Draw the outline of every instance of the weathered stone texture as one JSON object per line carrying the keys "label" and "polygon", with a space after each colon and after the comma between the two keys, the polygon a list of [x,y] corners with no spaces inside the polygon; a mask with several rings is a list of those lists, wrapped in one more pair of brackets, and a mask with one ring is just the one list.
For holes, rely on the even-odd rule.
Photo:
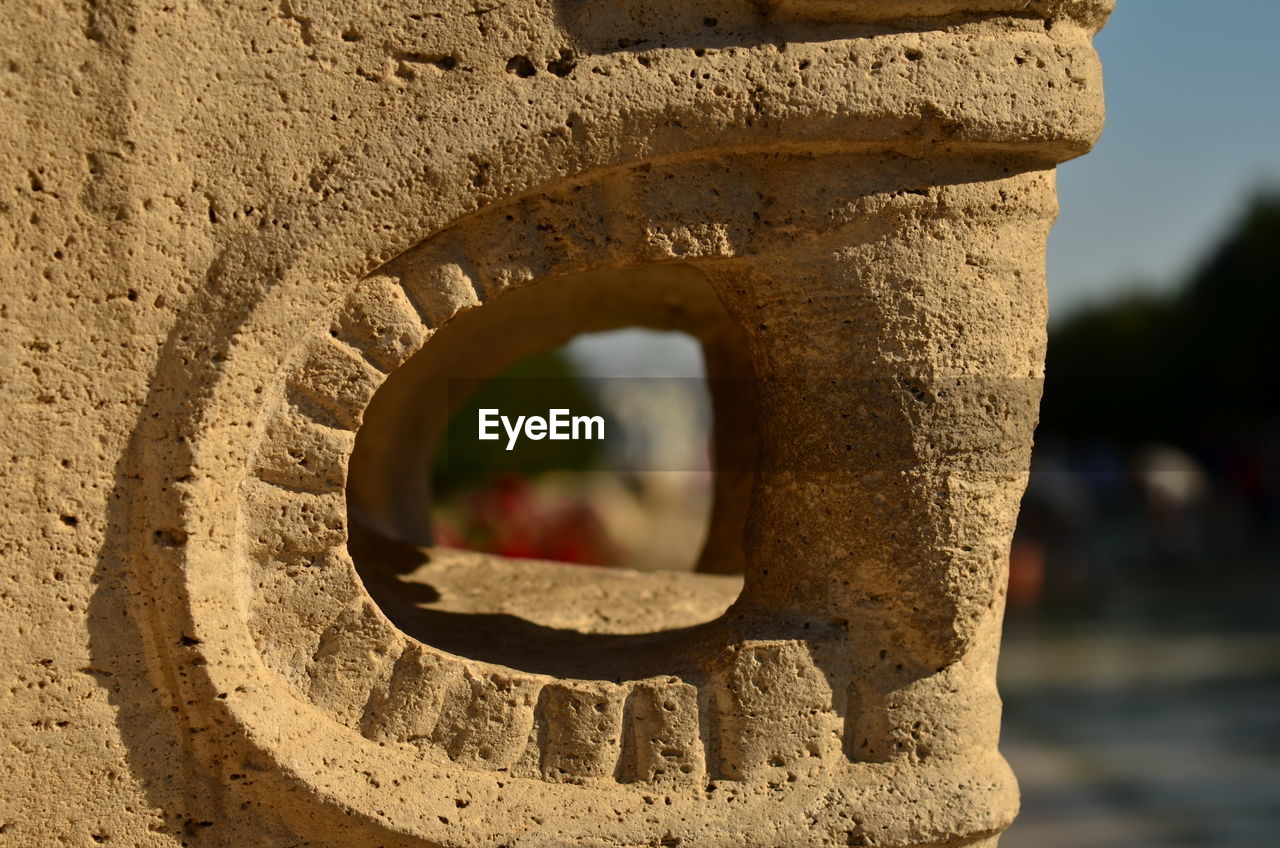
{"label": "weathered stone texture", "polygon": [[[1016,784],[996,749],[1000,710],[994,679],[1008,544],[1027,467],[1044,351],[1043,241],[1056,210],[1052,167],[1091,148],[1102,126],[1101,75],[1091,43],[1111,0],[671,0],[359,3],[336,0],[198,4],[102,1],[10,4],[0,28],[0,213],[5,400],[0,648],[6,774],[0,780],[0,842],[16,845],[234,846],[991,845],[1016,812]],[[703,342],[713,376],[752,376],[750,393],[719,397],[717,506],[700,570],[744,576],[597,574],[415,548],[428,542],[421,465],[449,407],[405,400],[440,381],[450,362],[475,361],[478,378],[576,333],[634,324],[689,331]],[[402,540],[355,557],[368,526]]]}

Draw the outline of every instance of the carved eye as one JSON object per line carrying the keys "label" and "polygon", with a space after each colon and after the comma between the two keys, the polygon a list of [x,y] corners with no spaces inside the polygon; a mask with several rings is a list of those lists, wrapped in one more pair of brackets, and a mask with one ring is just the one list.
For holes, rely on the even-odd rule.
{"label": "carved eye", "polygon": [[[633,325],[682,330],[702,340],[722,417],[732,422],[717,443],[726,471],[720,477],[716,518],[701,558],[714,572],[740,571],[742,533],[755,443],[753,386],[746,341],[701,272],[684,264],[570,274],[503,291],[479,305],[475,282],[461,275],[462,263],[432,263],[434,244],[412,252],[355,288],[328,329],[301,346],[257,456],[256,478],[243,486],[260,543],[254,551],[264,592],[255,622],[270,664],[331,716],[377,742],[408,744],[459,765],[557,781],[652,781],[694,784],[709,772],[702,729],[723,700],[734,715],[744,712],[729,689],[701,704],[697,692],[715,690],[704,656],[725,643],[724,624],[711,624],[739,594],[739,577],[590,570],[418,547],[430,544],[428,466],[436,440],[452,412],[448,380],[460,368],[470,378],[490,376],[521,356],[562,343],[575,334]],[[534,597],[571,611],[572,626],[549,627],[509,612]],[[825,743],[830,715],[785,751],[771,749],[768,760],[811,759]],[[720,722],[729,738],[714,743],[728,754],[723,774],[744,772],[743,757],[731,753],[749,731],[735,718]],[[456,311],[435,330],[436,311],[419,304],[442,296]],[[465,611],[429,607],[442,588],[450,598],[471,598]],[[616,609],[639,604],[649,613],[619,628]],[[347,547],[342,546],[344,524],[333,515],[346,479]],[[829,694],[801,707],[830,711]],[[330,617],[313,649],[313,621]]]}
{"label": "carved eye", "polygon": [[[1023,479],[1035,409],[1042,326],[1038,241],[1053,207],[1051,182],[1042,170],[1007,174],[1004,161],[963,161],[953,183],[893,155],[824,152],[792,156],[728,154],[622,168],[486,208],[456,222],[361,280],[295,334],[259,394],[235,381],[262,364],[230,362],[218,402],[239,400],[238,423],[200,433],[200,457],[229,498],[184,501],[192,540],[160,545],[155,557],[185,557],[174,583],[194,631],[176,638],[215,690],[212,725],[229,728],[255,771],[308,811],[366,816],[367,830],[457,846],[456,810],[479,810],[532,827],[529,809],[575,835],[609,825],[609,840],[625,844],[632,830],[718,838],[747,813],[760,823],[782,808],[836,816],[829,832],[855,839],[844,818],[886,814],[904,793],[967,812],[973,794],[1008,785],[1002,762],[990,755],[998,722],[993,686],[1002,564]],[[714,368],[739,380],[711,381],[720,474],[703,563],[729,571],[745,561],[743,581],[707,573],[657,576],[510,563],[427,547],[429,431],[448,420],[447,363],[466,360],[488,376],[523,353],[557,345],[577,333],[635,324],[686,331],[700,340]],[[582,612],[578,623],[554,626],[513,615],[503,598],[553,597]],[[631,593],[655,610],[653,627],[609,628],[609,606]],[[425,597],[432,591],[481,599],[466,609],[449,609]],[[357,522],[408,543],[369,545]],[[966,823],[964,833],[989,833],[1002,822]]]}
{"label": "carved eye", "polygon": [[[363,526],[385,537],[421,545],[434,543],[430,517],[438,502],[432,475],[438,463],[446,492],[458,475],[523,470],[506,446],[545,449],[554,470],[585,453],[598,467],[675,486],[677,482],[656,472],[690,473],[706,466],[705,453],[714,444],[725,472],[749,473],[755,439],[749,356],[742,336],[701,273],[688,265],[678,264],[623,271],[587,272],[509,291],[480,307],[462,312],[434,334],[422,350],[389,376],[364,413],[349,468],[348,501],[354,533]],[[651,538],[646,545],[625,541],[646,568],[741,573],[741,526],[745,503],[719,504],[717,519],[721,526],[732,515],[735,525],[715,527],[707,551],[700,550],[707,527],[694,528],[685,551]],[[478,406],[518,404],[495,412],[546,415],[549,408],[585,403],[595,413],[609,413],[609,438],[587,429],[588,441],[572,447],[513,435],[490,413],[493,444],[476,441]],[[652,349],[651,334],[637,337],[623,328],[670,331],[658,349],[683,351],[691,361],[688,378],[652,379],[642,377],[651,364],[630,359]],[[650,446],[658,436],[681,440],[678,457]],[[713,402],[723,423],[713,437],[705,419]],[[683,500],[675,511],[698,519],[699,503]],[[613,351],[604,370],[591,362],[591,351]],[[464,452],[451,457],[444,444],[446,428]],[[357,556],[357,566],[369,584],[374,577]],[[566,351],[575,351],[580,366],[567,366]],[[668,436],[673,424],[685,427],[675,437]],[[583,369],[592,379],[578,380],[574,371]],[[617,375],[602,386],[594,378]],[[611,337],[624,347],[606,347]],[[582,474],[583,485],[595,478]]]}
{"label": "carved eye", "polygon": [[[627,176],[640,220],[589,215],[602,189],[528,199],[468,220],[408,252],[361,283],[297,349],[241,492],[255,602],[250,622],[267,665],[321,711],[365,737],[445,767],[606,788],[652,782],[693,787],[705,780],[792,781],[855,761],[929,756],[939,743],[897,734],[925,696],[899,694],[952,662],[990,607],[956,599],[965,592],[990,593],[992,547],[977,544],[978,523],[942,524],[947,510],[980,501],[1012,509],[1006,477],[968,478],[970,457],[1003,456],[1008,435],[987,411],[971,412],[968,389],[902,373],[904,356],[878,347],[887,319],[869,320],[861,310],[884,299],[875,275],[847,271],[953,239],[947,220],[961,207],[932,204],[928,191],[885,191],[881,201],[912,215],[933,214],[926,227],[815,260],[777,236],[756,236],[765,190],[735,204],[711,190],[702,221],[672,220],[657,185],[714,186],[672,172]],[[449,365],[466,362],[482,378],[524,353],[560,343],[574,333],[636,323],[686,330],[700,337],[717,367],[752,386],[750,398],[712,395],[742,438],[721,440],[722,468],[749,469],[718,491],[720,515],[704,559],[730,570],[745,539],[751,562],[742,599],[723,615],[739,584],[713,575],[628,575],[555,566],[522,567],[480,556],[373,543],[354,523],[424,544],[430,496],[422,485],[424,461],[449,414]],[[580,607],[578,628],[551,628],[512,616],[502,598],[535,592]],[[607,632],[608,608],[630,592],[645,594],[666,623],[639,633]],[[432,584],[490,600],[462,613],[414,604],[407,593]],[[907,311],[890,344],[915,345],[919,313]],[[1007,300],[970,286],[971,310],[1007,309]],[[433,577],[415,585],[394,578],[407,567]],[[730,261],[754,243],[769,257]],[[965,253],[952,250],[934,254],[945,266]],[[929,576],[953,572],[957,591]],[[1013,403],[1024,384],[1001,388]],[[925,526],[955,542],[935,544]],[[875,309],[900,310],[892,298]]]}

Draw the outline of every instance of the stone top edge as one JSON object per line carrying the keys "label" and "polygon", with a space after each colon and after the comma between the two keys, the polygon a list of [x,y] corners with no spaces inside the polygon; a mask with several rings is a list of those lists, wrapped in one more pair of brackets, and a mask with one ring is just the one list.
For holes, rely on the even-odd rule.
{"label": "stone top edge", "polygon": [[1095,32],[1102,28],[1115,7],[1115,0],[763,0],[762,4],[770,14],[778,17],[840,22],[879,22],[915,18],[933,18],[959,14],[988,14],[1015,13],[1036,15],[1048,20],[1071,20]]}

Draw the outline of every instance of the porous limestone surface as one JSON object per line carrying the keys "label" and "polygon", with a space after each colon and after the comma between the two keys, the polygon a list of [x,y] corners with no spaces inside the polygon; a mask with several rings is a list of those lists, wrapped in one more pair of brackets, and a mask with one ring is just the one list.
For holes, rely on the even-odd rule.
{"label": "porous limestone surface", "polygon": [[[336,0],[196,4],[140,0],[25,2],[9,5],[0,28],[0,224],[4,237],[0,315],[6,398],[0,612],[4,773],[0,778],[0,842],[21,846],[622,846],[991,845],[1016,812],[1016,785],[998,751],[999,701],[994,682],[1007,550],[1026,473],[1044,350],[1043,241],[1056,210],[1053,166],[1090,149],[1102,127],[1101,74],[1091,43],[1111,0],[670,0],[371,3]],[[546,298],[526,319],[564,325],[526,336],[533,345],[596,323],[692,328],[731,374],[748,367],[755,387],[742,423],[753,470],[720,482],[703,571],[743,569],[743,577],[639,575],[529,564],[363,539],[355,518],[398,532],[395,472],[384,457],[347,482],[368,410],[376,432],[395,434],[396,375],[438,355],[490,356],[464,324],[510,298]],[[624,310],[599,299],[647,284]]]}

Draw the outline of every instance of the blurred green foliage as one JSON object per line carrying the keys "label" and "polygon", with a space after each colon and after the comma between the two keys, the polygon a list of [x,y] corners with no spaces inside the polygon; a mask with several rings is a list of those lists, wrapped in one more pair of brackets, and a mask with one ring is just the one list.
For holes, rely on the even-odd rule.
{"label": "blurred green foliage", "polygon": [[499,424],[499,441],[481,441],[477,438],[479,409],[497,409],[514,421],[516,416],[547,415],[550,408],[565,408],[575,415],[602,415],[599,401],[560,348],[521,360],[502,374],[485,381],[450,380],[448,391],[460,401],[435,455],[431,484],[438,498],[484,485],[497,474],[515,473],[528,478],[550,471],[587,471],[597,466],[603,443],[598,441],[560,441],[519,439],[512,451],[506,451],[507,436]]}
{"label": "blurred green foliage", "polygon": [[1254,436],[1280,414],[1280,271],[1280,192],[1255,196],[1245,213],[1212,254],[1180,289],[1169,295],[1136,294],[1082,312],[1051,332],[1040,430],[1072,441],[1101,438],[1129,445],[1161,441],[1190,447],[1202,441]]}

